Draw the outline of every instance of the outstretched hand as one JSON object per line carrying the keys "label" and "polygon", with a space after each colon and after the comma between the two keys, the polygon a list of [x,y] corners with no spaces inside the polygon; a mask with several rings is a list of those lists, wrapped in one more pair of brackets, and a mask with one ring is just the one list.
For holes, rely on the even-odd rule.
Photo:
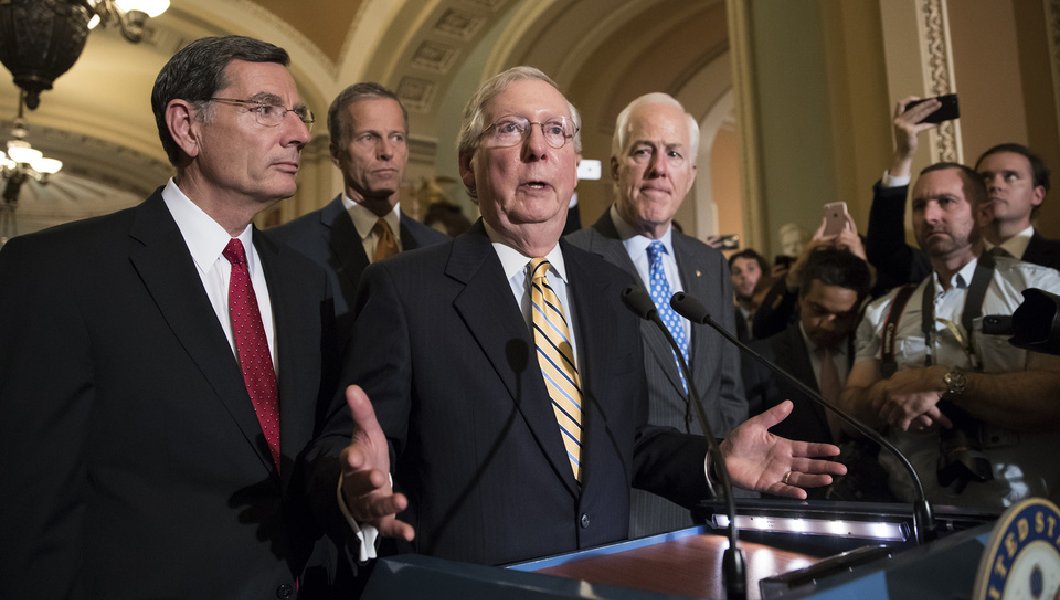
{"label": "outstretched hand", "polygon": [[354,424],[350,445],[343,449],[340,455],[342,470],[342,489],[350,515],[360,524],[374,525],[382,536],[400,538],[410,542],[414,537],[414,530],[412,526],[396,519],[395,515],[404,510],[409,503],[403,494],[393,492],[389,475],[390,471],[389,447],[367,395],[359,386],[353,385],[346,388],[346,398]]}
{"label": "outstretched hand", "polygon": [[792,440],[771,434],[768,429],[779,423],[791,413],[794,405],[789,401],[785,401],[761,414],[749,419],[735,428],[721,444],[721,452],[733,484],[739,487],[803,500],[808,496],[804,488],[820,487],[832,483],[832,476],[846,475],[846,467],[840,463],[826,458],[840,455],[839,447],[833,445]]}

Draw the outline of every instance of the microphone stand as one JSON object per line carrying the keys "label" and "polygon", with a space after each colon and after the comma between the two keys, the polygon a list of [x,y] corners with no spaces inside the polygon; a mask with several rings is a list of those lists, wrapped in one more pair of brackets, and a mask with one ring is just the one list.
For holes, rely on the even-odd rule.
{"label": "microphone stand", "polygon": [[927,498],[918,474],[906,456],[896,447],[872,428],[827,401],[816,392],[795,377],[763,357],[741,341],[712,319],[705,307],[695,298],[683,292],[677,292],[671,299],[671,307],[691,322],[706,325],[716,331],[731,343],[779,376],[791,383],[800,391],[816,403],[841,419],[863,435],[889,451],[901,462],[909,474],[914,484],[916,492],[916,500],[912,503],[913,511],[913,535],[917,544],[924,544],[935,538],[935,528],[932,508]]}
{"label": "microphone stand", "polygon": [[728,598],[732,600],[743,600],[746,596],[746,570],[742,552],[738,546],[738,538],[735,523],[735,507],[731,480],[723,460],[719,444],[712,433],[712,429],[700,403],[700,397],[695,387],[689,367],[678,345],[665,325],[659,317],[657,308],[643,287],[629,287],[622,292],[622,298],[630,309],[642,318],[653,322],[665,336],[677,360],[688,386],[686,401],[693,405],[701,428],[708,443],[710,461],[714,472],[719,478],[727,500],[729,523],[728,531],[729,545],[723,552],[723,579]]}

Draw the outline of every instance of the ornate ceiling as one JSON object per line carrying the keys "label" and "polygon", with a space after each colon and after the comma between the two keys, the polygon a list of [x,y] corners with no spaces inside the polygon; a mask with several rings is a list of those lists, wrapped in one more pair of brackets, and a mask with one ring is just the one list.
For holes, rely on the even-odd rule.
{"label": "ornate ceiling", "polygon": [[[147,101],[155,76],[167,58],[187,41],[205,35],[235,33],[259,37],[287,48],[292,57],[292,69],[308,104],[321,114],[338,91],[357,80],[377,80],[397,91],[410,110],[415,163],[423,174],[455,175],[455,156],[451,148],[464,100],[483,79],[513,64],[532,64],[553,75],[586,117],[586,154],[607,156],[611,119],[628,100],[647,91],[662,90],[695,98],[689,108],[699,119],[708,116],[731,86],[726,76],[716,82],[707,72],[720,61],[728,72],[725,1],[719,0],[316,0],[295,3],[284,0],[173,0],[170,11],[150,22],[146,40],[140,45],[127,44],[114,30],[93,30],[81,59],[43,95],[40,109],[28,115],[32,143],[67,164],[65,172],[136,194],[145,194],[163,181],[168,170]],[[17,93],[5,71],[0,79],[0,119],[10,119],[16,112]],[[0,139],[5,139],[8,126],[1,124]],[[327,136],[322,126],[313,134]],[[61,186],[62,172],[53,185]]]}

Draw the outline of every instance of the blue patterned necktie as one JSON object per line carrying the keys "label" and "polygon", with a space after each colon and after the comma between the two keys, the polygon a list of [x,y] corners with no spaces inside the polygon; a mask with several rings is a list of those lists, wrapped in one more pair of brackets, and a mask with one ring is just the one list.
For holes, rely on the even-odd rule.
{"label": "blue patterned necktie", "polygon": [[[656,240],[651,242],[647,249],[649,264],[649,294],[658,310],[659,316],[665,325],[681,351],[683,357],[687,363],[689,351],[688,339],[684,328],[681,323],[680,317],[669,304],[672,293],[666,274],[663,256],[668,253],[666,248],[660,241]],[[688,393],[688,386],[675,353],[674,357],[677,369],[684,391]]]}

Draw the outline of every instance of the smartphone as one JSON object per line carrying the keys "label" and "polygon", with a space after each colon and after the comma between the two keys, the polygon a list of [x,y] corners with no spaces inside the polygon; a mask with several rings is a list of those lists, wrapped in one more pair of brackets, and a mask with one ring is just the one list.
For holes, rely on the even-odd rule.
{"label": "smartphone", "polygon": [[[942,104],[942,106],[922,119],[920,123],[932,123],[936,124],[952,120],[958,119],[960,115],[958,99],[956,94],[949,94],[936,97]],[[930,99],[910,101],[905,107],[906,110]]]}
{"label": "smartphone", "polygon": [[773,266],[776,267],[780,267],[785,269],[789,268],[795,261],[797,257],[785,255],[777,255],[774,257]]}
{"label": "smartphone", "polygon": [[718,245],[717,248],[723,250],[732,250],[739,249],[740,245],[740,236],[737,234],[724,234],[716,236],[715,240]]}
{"label": "smartphone", "polygon": [[826,236],[838,235],[845,227],[847,223],[847,206],[845,202],[833,202],[824,205],[824,212],[825,226],[823,234]]}

